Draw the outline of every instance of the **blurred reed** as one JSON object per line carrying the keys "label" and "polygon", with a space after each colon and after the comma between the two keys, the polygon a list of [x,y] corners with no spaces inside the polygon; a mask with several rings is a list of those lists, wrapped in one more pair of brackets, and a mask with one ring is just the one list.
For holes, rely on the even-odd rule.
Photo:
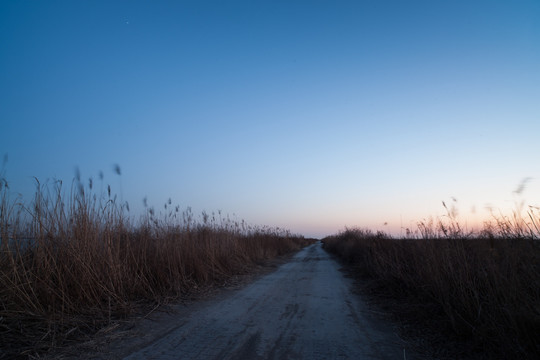
{"label": "blurred reed", "polygon": [[[141,302],[159,304],[171,299],[180,298],[200,288],[222,284],[234,275],[247,272],[256,264],[267,259],[294,251],[308,244],[308,240],[282,229],[254,226],[213,213],[196,217],[189,208],[183,212],[169,199],[159,214],[152,208],[146,207],[146,212],[137,222],[129,216],[129,203],[119,201],[108,185],[106,193],[95,193],[92,178],[85,187],[78,171],[70,189],[66,192],[61,181],[43,184],[36,179],[36,189],[33,201],[25,204],[20,197],[11,197],[7,180],[0,175],[0,346],[5,356],[24,356],[62,343],[65,339],[96,330],[133,312]],[[115,172],[120,176],[120,168],[116,165]],[[99,177],[103,187],[103,176],[101,172]]]}

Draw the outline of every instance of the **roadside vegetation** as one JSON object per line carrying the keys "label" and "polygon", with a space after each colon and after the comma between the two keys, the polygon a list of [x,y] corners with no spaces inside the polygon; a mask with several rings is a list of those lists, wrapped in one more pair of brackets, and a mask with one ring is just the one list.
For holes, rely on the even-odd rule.
{"label": "roadside vegetation", "polygon": [[92,179],[84,186],[78,175],[66,193],[60,181],[42,185],[36,180],[36,191],[33,201],[26,203],[11,194],[6,179],[0,178],[0,358],[27,357],[59,345],[66,341],[98,330],[141,309],[188,296],[199,289],[222,285],[235,275],[247,273],[257,264],[274,257],[296,251],[311,241],[282,229],[253,226],[217,213],[194,215],[189,208],[183,212],[169,200],[160,213],[147,206],[146,214],[136,221],[129,216],[129,204],[120,202],[108,185],[103,193],[95,192]]}
{"label": "roadside vegetation", "polygon": [[540,212],[531,206],[523,218],[518,211],[511,217],[498,216],[480,232],[467,232],[456,219],[454,211],[448,211],[448,216],[442,219],[420,222],[416,231],[408,231],[405,238],[395,238],[385,233],[356,228],[348,229],[336,235],[323,239],[324,249],[337,255],[351,266],[356,275],[374,284],[372,288],[383,298],[392,299],[388,311],[425,324],[431,322],[431,330],[465,341],[480,358],[540,358],[540,228]]}

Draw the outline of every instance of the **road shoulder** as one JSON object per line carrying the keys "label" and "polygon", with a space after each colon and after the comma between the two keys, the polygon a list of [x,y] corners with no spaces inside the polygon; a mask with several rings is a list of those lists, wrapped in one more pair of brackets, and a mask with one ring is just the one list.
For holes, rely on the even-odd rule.
{"label": "road shoulder", "polygon": [[264,276],[275,271],[282,265],[290,261],[297,252],[293,252],[276,258],[266,260],[250,268],[248,272],[231,277],[224,283],[194,290],[183,298],[173,299],[161,304],[144,304],[139,311],[125,319],[113,321],[106,327],[94,334],[74,340],[64,346],[51,350],[48,354],[44,354],[40,359],[46,359],[77,360],[82,358],[89,359],[106,359],[110,360],[121,359],[138,349],[160,338],[182,325],[181,319],[194,312],[212,303],[219,302]]}
{"label": "road shoulder", "polygon": [[[353,265],[347,264],[334,255],[329,254],[342,266],[340,270],[346,277],[353,279],[353,292],[358,295],[367,306],[369,311],[374,317],[391,324],[403,342],[413,351],[420,356],[427,359],[450,360],[458,359],[467,360],[483,360],[491,358],[465,339],[459,339],[444,329],[444,316],[438,313],[437,309],[432,309],[410,297],[397,298],[385,290],[385,285],[367,276],[361,274]],[[419,313],[417,307],[422,307],[422,311],[429,315],[421,319],[414,315]]]}

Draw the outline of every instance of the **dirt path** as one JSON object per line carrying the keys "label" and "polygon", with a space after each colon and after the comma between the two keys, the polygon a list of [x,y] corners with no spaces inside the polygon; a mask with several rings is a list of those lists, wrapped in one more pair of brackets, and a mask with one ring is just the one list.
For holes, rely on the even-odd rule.
{"label": "dirt path", "polygon": [[401,344],[400,340],[390,327],[374,317],[358,297],[351,292],[351,281],[343,276],[337,263],[323,250],[319,242],[302,250],[287,263],[248,286],[221,298],[204,302],[180,314],[169,316],[168,324],[161,325],[161,330],[142,333],[134,340],[125,342],[122,351],[116,354],[108,353],[104,358],[122,358],[131,360],[154,359],[402,359],[415,359]]}

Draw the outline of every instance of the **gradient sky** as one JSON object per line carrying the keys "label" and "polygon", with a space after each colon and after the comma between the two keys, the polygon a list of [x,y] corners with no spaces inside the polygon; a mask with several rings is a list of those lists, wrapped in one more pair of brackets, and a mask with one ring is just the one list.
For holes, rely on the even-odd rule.
{"label": "gradient sky", "polygon": [[[323,237],[353,225],[396,232],[426,217],[445,214],[441,202],[456,197],[460,218],[470,225],[488,216],[487,204],[506,212],[523,196],[529,205],[540,205],[540,1],[436,1],[1,1],[0,8],[0,153],[10,157],[4,171],[13,191],[30,198],[34,188],[33,178],[73,180],[76,165],[85,179],[105,173],[104,181],[130,203],[132,213],[143,212],[142,198],[159,209],[169,198],[181,207],[234,214],[250,223],[284,227],[307,236]],[[525,192],[519,196],[513,192],[525,177],[531,177]],[[122,177],[113,173],[113,164],[121,165]]]}

